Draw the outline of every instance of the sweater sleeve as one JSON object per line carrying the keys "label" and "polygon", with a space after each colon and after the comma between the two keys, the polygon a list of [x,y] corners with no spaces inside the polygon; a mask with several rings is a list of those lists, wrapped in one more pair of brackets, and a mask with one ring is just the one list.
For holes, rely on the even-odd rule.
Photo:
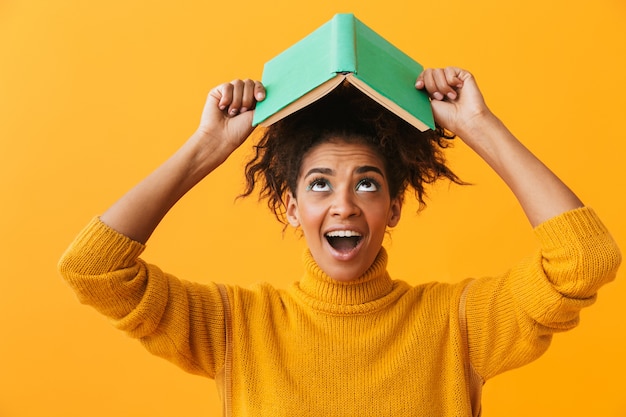
{"label": "sweater sleeve", "polygon": [[580,310],[594,303],[598,289],[615,278],[621,259],[619,248],[605,227],[592,209],[584,207],[562,214],[539,225],[534,230],[540,244],[538,251],[501,276],[476,280],[469,289],[466,309],[471,364],[481,377],[485,380],[507,370],[524,365],[539,357],[548,347],[554,333],[572,329],[578,324]]}
{"label": "sweater sleeve", "polygon": [[112,229],[95,217],[76,238],[61,258],[58,267],[61,274],[76,293],[80,302],[89,305],[110,318],[116,327],[139,339],[150,352],[169,360],[189,372],[214,378],[224,362],[224,313],[219,290],[215,284],[203,285],[183,281],[163,272],[155,266],[146,263],[139,258],[145,247]]}

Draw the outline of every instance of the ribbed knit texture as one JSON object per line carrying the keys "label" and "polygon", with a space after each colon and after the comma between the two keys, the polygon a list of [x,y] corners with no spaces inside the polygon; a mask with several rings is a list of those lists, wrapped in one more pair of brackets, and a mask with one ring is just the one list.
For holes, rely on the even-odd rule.
{"label": "ribbed knit texture", "polygon": [[[350,283],[335,282],[322,272],[307,251],[304,258],[305,272],[300,281],[284,291],[263,283],[250,289],[227,286],[232,322],[232,416],[470,416],[470,410],[458,321],[459,298],[466,281],[455,285],[434,283],[412,287],[404,282],[391,279],[386,271],[387,255],[383,248],[373,265],[362,278]],[[576,326],[580,309],[592,303],[599,287],[614,278],[621,259],[617,246],[593,211],[585,207],[560,215],[535,229],[541,249],[501,276],[477,279],[467,294],[467,322],[471,363],[484,380],[533,360],[546,350],[552,334]],[[59,263],[60,271],[78,294],[79,299],[111,317],[119,328],[140,339],[147,349],[174,362],[187,371],[214,378],[223,371],[225,351],[224,309],[217,286],[183,282],[137,259],[144,247],[124,237],[94,219],[73,243]]]}

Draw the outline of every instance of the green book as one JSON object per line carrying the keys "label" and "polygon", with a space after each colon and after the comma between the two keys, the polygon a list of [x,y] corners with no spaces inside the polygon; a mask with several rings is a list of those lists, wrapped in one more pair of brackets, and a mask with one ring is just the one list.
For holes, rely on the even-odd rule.
{"label": "green book", "polygon": [[266,99],[257,104],[253,121],[254,125],[268,126],[318,100],[346,80],[383,106],[422,131],[435,128],[430,102],[426,93],[415,88],[415,81],[424,68],[417,62],[387,41],[351,14],[337,14],[329,21],[301,40],[265,64],[262,79],[266,89]]}

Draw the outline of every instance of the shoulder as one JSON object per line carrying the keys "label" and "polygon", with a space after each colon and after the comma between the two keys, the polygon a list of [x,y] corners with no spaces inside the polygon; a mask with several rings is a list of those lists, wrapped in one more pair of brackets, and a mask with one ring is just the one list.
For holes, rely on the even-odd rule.
{"label": "shoulder", "polygon": [[457,311],[462,298],[466,296],[468,287],[476,280],[469,278],[458,282],[452,283],[435,281],[412,286],[405,284],[408,288],[404,295],[399,299],[399,303],[404,303],[411,309],[424,312],[430,312],[427,314],[438,314],[448,316],[448,314]]}

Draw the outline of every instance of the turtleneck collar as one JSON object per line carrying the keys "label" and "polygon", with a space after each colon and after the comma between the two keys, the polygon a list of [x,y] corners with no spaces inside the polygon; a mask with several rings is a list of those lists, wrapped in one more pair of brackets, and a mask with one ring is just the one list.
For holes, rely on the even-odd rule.
{"label": "turtleneck collar", "polygon": [[305,271],[301,281],[294,284],[293,289],[300,299],[314,309],[336,314],[362,314],[379,309],[395,299],[394,290],[398,285],[390,277],[386,269],[388,259],[386,250],[382,247],[375,260],[368,270],[360,277],[352,281],[344,282],[332,279],[319,267],[308,249],[304,252],[304,261]]}

